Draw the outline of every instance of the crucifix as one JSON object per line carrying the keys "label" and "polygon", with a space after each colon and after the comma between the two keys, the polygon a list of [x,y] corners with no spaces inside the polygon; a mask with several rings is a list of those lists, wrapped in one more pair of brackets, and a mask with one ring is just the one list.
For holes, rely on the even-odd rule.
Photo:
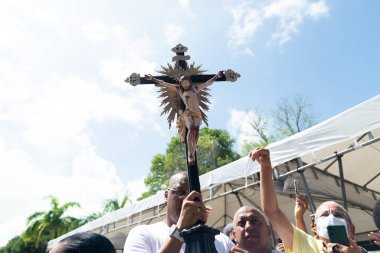
{"label": "crucifix", "polygon": [[[219,71],[216,75],[205,74],[200,65],[196,67],[195,63],[188,65],[187,61],[191,57],[185,54],[188,48],[180,44],[171,49],[176,55],[172,58],[173,64],[167,64],[167,66],[161,66],[162,69],[157,72],[164,74],[160,76],[153,76],[149,73],[143,77],[136,73],[132,74],[124,81],[134,86],[145,84],[154,84],[160,88],[161,105],[163,108],[161,115],[168,114],[169,129],[176,118],[176,125],[181,141],[185,143],[186,151],[188,176],[189,180],[189,192],[194,191],[201,192],[200,186],[196,152],[196,148],[199,136],[199,129],[202,121],[208,126],[207,117],[205,113],[208,109],[209,99],[208,86],[218,81],[228,81],[235,82],[241,75],[229,69],[224,71]],[[202,243],[203,238],[213,238],[216,233],[215,229],[207,227],[199,220],[198,226],[183,232],[187,247],[186,252],[201,252],[196,249],[203,249],[202,252],[214,252],[213,250],[209,251],[204,251],[204,247],[211,247],[209,242]],[[199,235],[194,237],[195,234]]]}

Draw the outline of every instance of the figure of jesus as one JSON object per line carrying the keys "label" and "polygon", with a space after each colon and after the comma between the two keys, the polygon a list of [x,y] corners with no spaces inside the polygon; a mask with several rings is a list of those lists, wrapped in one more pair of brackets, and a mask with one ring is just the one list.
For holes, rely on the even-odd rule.
{"label": "figure of jesus", "polygon": [[193,85],[190,76],[182,76],[179,80],[179,84],[168,83],[153,77],[152,75],[145,75],[146,80],[151,80],[158,86],[166,87],[173,90],[180,96],[182,100],[185,105],[185,110],[182,115],[186,126],[188,130],[188,133],[186,137],[187,141],[188,149],[188,160],[189,164],[194,165],[195,161],[195,153],[198,140],[199,136],[199,130],[202,120],[202,116],[200,108],[199,99],[198,95],[200,91],[211,85],[213,82],[223,76],[223,71],[219,71],[217,74],[206,82],[198,85]]}

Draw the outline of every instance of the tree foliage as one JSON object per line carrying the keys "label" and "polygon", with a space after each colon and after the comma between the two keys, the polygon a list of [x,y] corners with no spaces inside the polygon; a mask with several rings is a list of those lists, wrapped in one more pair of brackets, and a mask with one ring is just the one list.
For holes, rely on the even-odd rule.
{"label": "tree foliage", "polygon": [[67,210],[74,207],[80,207],[80,204],[76,202],[68,202],[61,205],[57,197],[51,195],[47,196],[50,201],[50,210],[35,212],[27,217],[27,228],[22,234],[11,239],[6,246],[0,248],[0,253],[45,253],[47,247],[48,241],[58,237],[80,226],[99,218],[106,213],[117,210],[125,206],[130,200],[128,195],[124,195],[120,202],[118,198],[109,199],[104,202],[103,209],[101,212],[95,212],[84,218],[77,218],[69,216],[64,216]]}
{"label": "tree foliage", "polygon": [[[240,158],[239,154],[233,151],[232,148],[234,141],[226,130],[203,128],[200,131],[200,137],[198,141],[197,152],[197,157],[199,173],[200,175],[213,170]],[[142,194],[141,199],[148,197],[154,194],[158,191],[166,188],[170,177],[178,172],[186,170],[186,156],[185,145],[180,142],[179,136],[177,136],[172,138],[167,147],[166,154],[158,154],[153,157],[149,174],[144,180],[145,185],[148,187],[148,191]]]}
{"label": "tree foliage", "polygon": [[18,235],[20,236],[16,236],[9,241],[5,247],[0,248],[0,253],[45,253],[46,251],[47,244],[50,239],[45,234],[41,240],[41,245],[37,250],[34,243],[35,242],[25,242],[22,236]]}
{"label": "tree foliage", "polygon": [[277,133],[280,137],[287,137],[306,129],[313,125],[313,114],[309,110],[311,105],[306,98],[300,95],[296,95],[291,99],[285,97],[281,98],[278,102],[275,109],[272,113],[274,121],[274,126],[276,127]]}
{"label": "tree foliage", "polygon": [[267,116],[259,109],[257,107],[254,111],[254,113],[255,117],[249,122],[250,125],[254,131],[254,135],[258,140],[255,142],[247,142],[243,143],[241,151],[241,154],[244,155],[248,154],[248,152],[257,147],[264,147],[268,145],[270,143],[275,141],[276,140],[275,136],[269,133],[268,128],[268,120]]}
{"label": "tree foliage", "polygon": [[115,211],[124,207],[128,202],[130,203],[131,201],[128,195],[124,195],[124,197],[119,201],[120,200],[116,197],[111,199],[107,199],[104,203],[103,208],[103,214]]}
{"label": "tree foliage", "polygon": [[36,212],[31,215],[27,218],[27,227],[26,231],[22,235],[24,241],[27,243],[31,241],[34,242],[35,248],[38,249],[41,247],[41,240],[45,235],[52,239],[64,234],[74,229],[80,225],[80,219],[75,218],[70,216],[64,216],[65,212],[72,207],[81,207],[77,202],[68,202],[60,205],[58,198],[49,194],[50,204],[51,206],[49,211],[44,211]]}
{"label": "tree foliage", "polygon": [[[277,103],[275,108],[271,113],[272,118],[271,119],[258,109],[254,109],[255,117],[251,120],[250,124],[255,133],[255,136],[258,137],[258,141],[254,142],[247,142],[243,143],[241,154],[246,155],[251,150],[257,147],[266,147],[268,144],[302,131],[310,127],[314,124],[314,116],[310,109],[311,105],[306,98],[300,95],[295,95],[293,98],[283,97]],[[270,129],[275,129],[275,134],[270,134]],[[272,127],[268,124],[272,121]]]}
{"label": "tree foliage", "polygon": [[80,222],[79,226],[85,225],[86,224],[103,216],[104,214],[104,212],[94,212],[85,217],[81,219],[80,218]]}

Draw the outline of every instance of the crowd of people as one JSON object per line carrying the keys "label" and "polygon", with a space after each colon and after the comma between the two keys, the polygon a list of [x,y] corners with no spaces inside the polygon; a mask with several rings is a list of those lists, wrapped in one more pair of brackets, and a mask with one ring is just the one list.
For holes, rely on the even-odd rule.
{"label": "crowd of people", "polygon": [[[318,253],[322,252],[333,253],[341,252],[350,253],[368,252],[354,241],[355,227],[347,211],[341,205],[334,201],[328,201],[321,204],[313,215],[314,220],[308,233],[304,219],[304,215],[308,207],[308,197],[297,195],[295,199],[294,218],[295,224],[291,223],[278,204],[272,177],[272,168],[269,149],[257,148],[249,153],[249,157],[260,164],[260,194],[262,211],[250,206],[243,206],[236,211],[232,223],[227,225],[222,233],[216,235],[214,243],[216,251],[220,253],[276,253],[283,252],[306,253]],[[124,252],[139,253],[160,253],[169,252],[174,253],[185,252],[186,244],[182,236],[181,231],[188,229],[199,223],[206,223],[209,214],[213,209],[209,206],[204,205],[201,194],[195,191],[189,192],[188,176],[185,171],[172,176],[169,181],[168,189],[164,192],[167,205],[166,214],[162,222],[146,225],[139,225],[133,228],[129,233],[124,246]],[[55,246],[49,253],[115,253],[115,249],[106,237],[90,233],[83,233],[65,239]],[[332,225],[340,225],[346,231],[347,243],[330,242],[328,227]],[[380,246],[380,231],[374,231],[367,236]],[[276,244],[273,240],[272,228],[280,239]]]}

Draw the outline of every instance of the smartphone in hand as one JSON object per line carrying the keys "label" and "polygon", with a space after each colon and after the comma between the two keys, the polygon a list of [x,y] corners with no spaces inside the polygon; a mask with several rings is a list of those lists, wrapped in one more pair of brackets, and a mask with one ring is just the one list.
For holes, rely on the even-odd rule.
{"label": "smartphone in hand", "polygon": [[294,186],[295,194],[298,195],[299,195],[297,184],[297,182],[294,178]]}
{"label": "smartphone in hand", "polygon": [[343,245],[348,246],[350,245],[347,234],[346,227],[343,225],[328,225],[327,228],[328,233],[330,240],[331,243],[338,243]]}

